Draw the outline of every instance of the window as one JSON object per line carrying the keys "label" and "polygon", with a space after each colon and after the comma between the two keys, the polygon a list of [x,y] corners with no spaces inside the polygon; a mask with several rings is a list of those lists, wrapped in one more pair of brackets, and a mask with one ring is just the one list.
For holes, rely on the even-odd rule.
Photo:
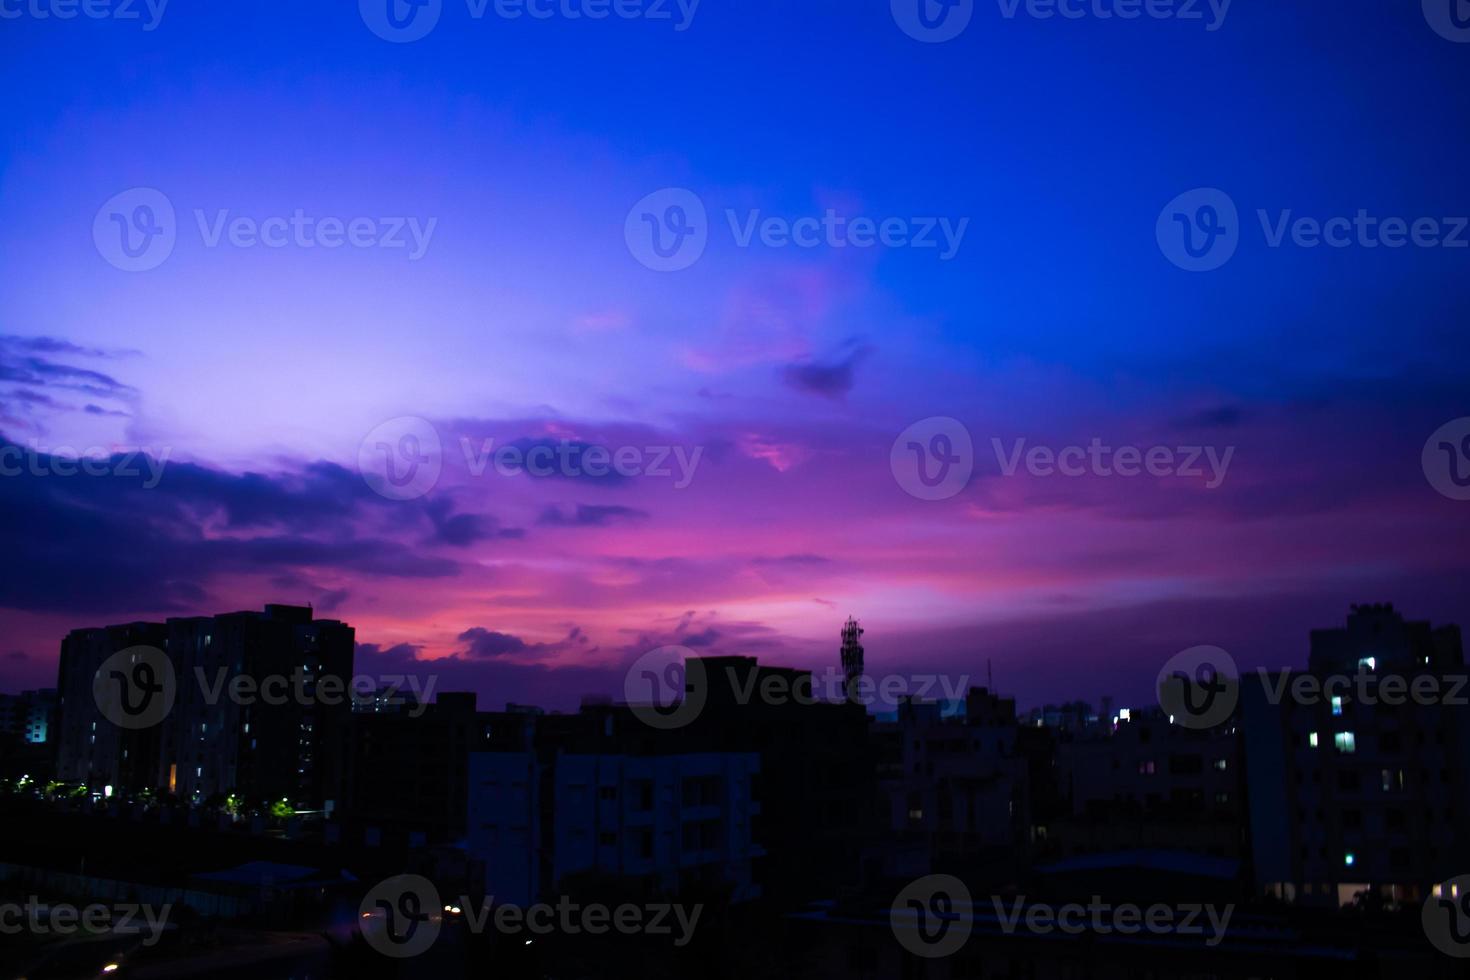
{"label": "window", "polygon": [[654,783],[650,780],[636,780],[632,786],[632,793],[637,802],[636,809],[640,811],[652,810],[654,805]]}
{"label": "window", "polygon": [[617,790],[615,786],[604,786],[599,788],[599,799],[604,800],[615,800],[617,797]]}
{"label": "window", "polygon": [[1339,732],[1334,735],[1334,744],[1337,750],[1344,754],[1353,754],[1356,750],[1355,735],[1351,732]]}
{"label": "window", "polygon": [[1309,744],[1313,749],[1319,746],[1319,737],[1317,732],[1314,731],[1309,733],[1308,740],[1309,738]]}
{"label": "window", "polygon": [[1223,758],[1215,760],[1214,767],[1218,771],[1226,771],[1228,764],[1227,760]]}
{"label": "window", "polygon": [[1331,700],[1331,708],[1333,716],[1341,716],[1343,713],[1343,699],[1339,696],[1333,696]]}

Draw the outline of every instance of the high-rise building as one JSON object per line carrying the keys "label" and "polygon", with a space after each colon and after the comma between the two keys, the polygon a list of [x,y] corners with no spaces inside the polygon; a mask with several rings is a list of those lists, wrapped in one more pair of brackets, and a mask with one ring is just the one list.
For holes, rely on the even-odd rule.
{"label": "high-rise building", "polygon": [[1354,605],[1345,628],[1312,631],[1308,670],[1275,672],[1242,679],[1241,716],[1249,801],[1250,843],[1256,887],[1289,901],[1337,907],[1362,896],[1392,904],[1422,900],[1435,885],[1470,868],[1470,845],[1462,831],[1470,806],[1470,774],[1462,763],[1470,752],[1470,708],[1459,628],[1405,620],[1391,605]]}
{"label": "high-rise building", "polygon": [[[248,802],[285,801],[299,809],[330,808],[340,797],[346,766],[354,630],[339,621],[314,619],[311,608],[270,604],[263,610],[73,631],[63,643],[59,668],[60,712],[60,778],[85,783],[96,792],[155,790],[200,803],[234,793]],[[123,650],[140,647],[160,651],[172,674],[173,706],[161,720],[138,728],[120,727],[108,720],[94,696],[93,679],[105,659]]]}
{"label": "high-rise building", "polygon": [[0,694],[0,735],[12,736],[28,745],[39,745],[47,743],[53,736],[54,721],[57,691],[50,689],[25,691],[18,695]]}
{"label": "high-rise building", "polygon": [[754,880],[754,860],[763,853],[751,834],[760,806],[751,796],[760,761],[754,753],[694,753],[659,755],[593,755],[527,752],[471,754],[469,852],[486,863],[486,892],[504,901],[523,905],[551,898],[572,877],[603,877],[649,894],[689,894],[705,888],[728,892],[733,903],[757,898],[760,892]]}
{"label": "high-rise building", "polygon": [[858,679],[864,674],[864,649],[860,641],[864,631],[855,618],[849,617],[842,628],[841,637],[840,661],[846,683],[845,689],[851,692]]}

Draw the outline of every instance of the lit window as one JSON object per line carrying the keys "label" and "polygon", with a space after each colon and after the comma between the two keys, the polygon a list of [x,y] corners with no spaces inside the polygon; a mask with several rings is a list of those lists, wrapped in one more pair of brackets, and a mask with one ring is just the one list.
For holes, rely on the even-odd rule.
{"label": "lit window", "polygon": [[1355,735],[1351,732],[1339,732],[1334,735],[1334,745],[1339,752],[1346,754],[1350,754],[1355,752]]}
{"label": "lit window", "polygon": [[1318,747],[1319,741],[1318,733],[1314,731],[1309,733],[1309,745],[1314,748]]}
{"label": "lit window", "polygon": [[1347,852],[1344,857],[1344,862],[1346,866],[1353,866],[1355,863],[1355,855],[1351,852]]}
{"label": "lit window", "polygon": [[1215,761],[1214,768],[1218,771],[1225,771],[1228,766],[1227,760],[1222,758]]}
{"label": "lit window", "polygon": [[1358,664],[1360,670],[1365,669],[1368,671],[1376,670],[1376,658],[1372,657],[1368,657],[1359,659]]}
{"label": "lit window", "polygon": [[1333,716],[1341,716],[1343,713],[1343,702],[1341,696],[1333,696],[1331,705]]}

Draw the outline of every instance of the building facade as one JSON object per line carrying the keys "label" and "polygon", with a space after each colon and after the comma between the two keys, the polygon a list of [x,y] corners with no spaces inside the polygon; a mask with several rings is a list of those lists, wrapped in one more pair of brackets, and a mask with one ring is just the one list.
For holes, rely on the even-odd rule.
{"label": "building facade", "polygon": [[1250,806],[1249,819],[1255,887],[1286,900],[1333,907],[1358,901],[1398,904],[1422,900],[1435,885],[1470,868],[1470,848],[1462,829],[1470,808],[1470,775],[1462,765],[1470,748],[1465,665],[1459,629],[1406,620],[1389,605],[1354,606],[1344,628],[1313,631],[1307,671],[1275,671],[1242,679],[1242,716]]}

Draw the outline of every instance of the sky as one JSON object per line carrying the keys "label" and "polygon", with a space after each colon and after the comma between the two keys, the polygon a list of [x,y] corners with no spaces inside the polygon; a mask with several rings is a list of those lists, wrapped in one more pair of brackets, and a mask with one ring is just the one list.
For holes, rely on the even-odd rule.
{"label": "sky", "polygon": [[[356,627],[361,671],[434,671],[442,688],[561,708],[620,691],[630,662],[661,645],[833,669],[844,618],[862,619],[870,675],[938,673],[996,687],[1027,705],[1073,698],[1145,701],[1165,659],[1199,643],[1223,646],[1242,666],[1303,664],[1309,629],[1340,624],[1352,602],[1394,601],[1411,618],[1469,623],[1470,505],[1435,468],[1439,446],[1470,437],[1466,151],[1470,41],[1444,4],[1066,1],[888,0],[430,0],[299,5],[0,0],[0,542],[0,690],[52,684],[59,641],[70,628],[305,602]],[[1130,476],[1122,446],[1156,462]]]}

